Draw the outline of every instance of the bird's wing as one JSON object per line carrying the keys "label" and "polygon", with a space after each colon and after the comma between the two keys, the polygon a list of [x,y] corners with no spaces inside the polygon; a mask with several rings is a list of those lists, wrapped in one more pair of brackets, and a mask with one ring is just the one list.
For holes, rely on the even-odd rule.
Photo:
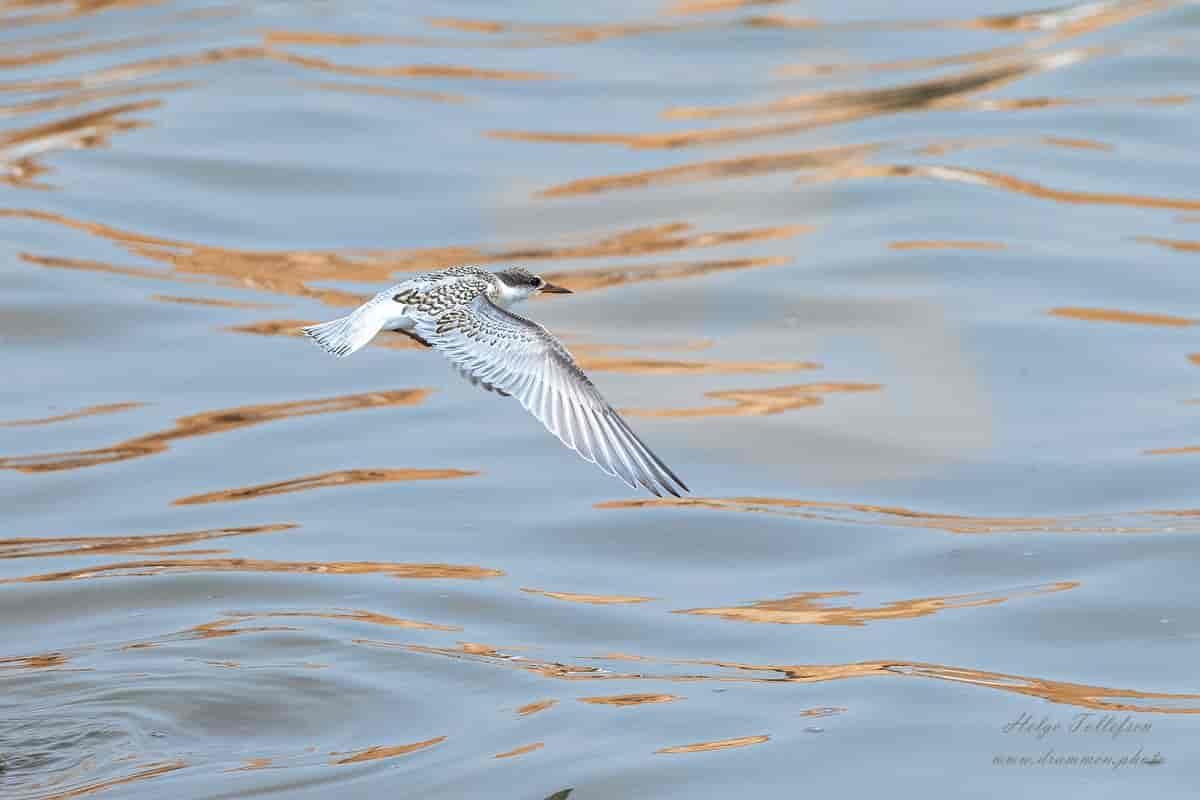
{"label": "bird's wing", "polygon": [[639,485],[661,497],[660,488],[675,496],[688,489],[680,479],[646,446],[602,396],[561,343],[542,326],[498,307],[484,295],[471,302],[418,322],[416,332],[447,357],[458,370],[474,384],[512,395],[562,442],[607,473],[635,488]]}

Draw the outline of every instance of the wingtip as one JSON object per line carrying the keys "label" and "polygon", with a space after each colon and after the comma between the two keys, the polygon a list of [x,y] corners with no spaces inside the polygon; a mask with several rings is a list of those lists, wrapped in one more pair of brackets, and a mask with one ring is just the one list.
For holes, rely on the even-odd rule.
{"label": "wingtip", "polygon": [[628,452],[640,465],[643,476],[639,476],[640,481],[658,497],[662,496],[655,486],[661,487],[677,499],[681,497],[675,486],[682,488],[684,492],[691,492],[679,478],[637,435],[623,418],[614,410],[610,410],[609,416],[614,423],[616,429],[629,447]]}
{"label": "wingtip", "polygon": [[[642,479],[640,482],[642,486],[658,498],[662,498],[662,494],[655,485],[648,480]],[[666,488],[670,491],[669,487]]]}
{"label": "wingtip", "polygon": [[675,473],[675,472],[660,459],[655,456],[656,465],[662,469],[671,480],[663,482],[672,493],[678,496],[670,484],[672,482],[686,493],[691,493],[690,489]]}

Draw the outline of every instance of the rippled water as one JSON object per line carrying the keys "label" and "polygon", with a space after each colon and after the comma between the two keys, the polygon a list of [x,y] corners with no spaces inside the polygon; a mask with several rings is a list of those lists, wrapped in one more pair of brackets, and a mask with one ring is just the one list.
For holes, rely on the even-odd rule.
{"label": "rippled water", "polygon": [[[0,609],[0,793],[5,797],[706,797],[889,793],[998,794],[1191,796],[1197,781],[1197,535],[1200,213],[1200,8],[1190,3],[1112,0],[1046,9],[991,1],[663,0],[663,4],[0,1]],[[296,326],[337,315],[400,274],[463,263],[524,265],[577,292],[530,303],[528,313],[561,335],[604,392],[695,492],[682,501],[638,497],[568,452],[514,404],[481,392],[400,336],[337,362],[295,335]]]}

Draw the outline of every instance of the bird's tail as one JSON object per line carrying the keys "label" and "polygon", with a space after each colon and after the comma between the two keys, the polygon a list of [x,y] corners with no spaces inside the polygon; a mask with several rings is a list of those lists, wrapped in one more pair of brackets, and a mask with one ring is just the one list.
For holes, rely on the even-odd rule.
{"label": "bird's tail", "polygon": [[381,329],[383,321],[378,313],[373,313],[373,303],[367,303],[347,315],[331,321],[304,327],[302,331],[322,348],[333,355],[340,358],[351,354],[367,344]]}

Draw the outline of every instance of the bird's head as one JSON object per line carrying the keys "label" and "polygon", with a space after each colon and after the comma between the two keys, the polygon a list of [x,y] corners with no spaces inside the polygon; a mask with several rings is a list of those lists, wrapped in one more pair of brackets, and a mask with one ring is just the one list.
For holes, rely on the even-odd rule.
{"label": "bird's head", "polygon": [[570,294],[571,290],[548,282],[543,278],[519,267],[514,267],[494,273],[500,282],[500,288],[498,300],[505,305],[518,302],[536,294]]}

